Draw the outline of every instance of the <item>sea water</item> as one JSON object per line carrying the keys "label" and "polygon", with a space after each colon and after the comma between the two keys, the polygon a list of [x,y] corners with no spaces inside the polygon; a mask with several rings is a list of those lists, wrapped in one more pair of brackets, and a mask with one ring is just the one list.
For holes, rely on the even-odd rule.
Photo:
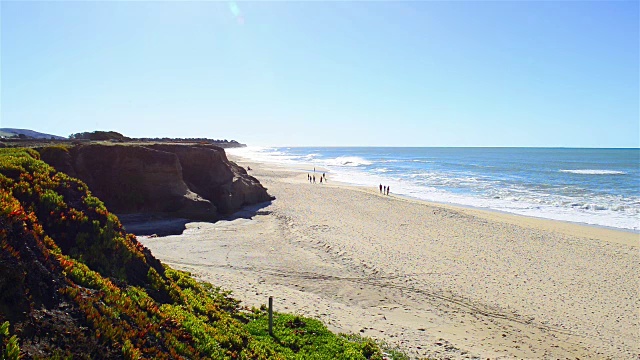
{"label": "sea water", "polygon": [[227,150],[231,153],[259,161],[292,165],[304,169],[314,166],[327,169],[329,180],[376,188],[381,184],[390,187],[391,193],[424,200],[489,209],[530,216],[630,230],[640,232],[640,149],[504,148],[399,148],[377,147],[248,147]]}

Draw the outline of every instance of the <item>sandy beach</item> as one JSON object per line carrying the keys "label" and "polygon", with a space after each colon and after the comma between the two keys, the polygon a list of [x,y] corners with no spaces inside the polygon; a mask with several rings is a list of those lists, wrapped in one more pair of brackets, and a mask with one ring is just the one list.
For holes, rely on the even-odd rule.
{"label": "sandy beach", "polygon": [[349,186],[332,182],[330,173],[326,184],[308,184],[306,169],[292,169],[229,157],[250,171],[276,198],[273,202],[245,211],[236,219],[211,223],[188,223],[182,235],[139,238],[160,260],[228,290],[246,306],[261,306],[273,295],[276,311],[291,312],[320,319],[334,331],[358,333],[399,347],[413,358],[552,359],[635,359],[640,357],[640,235],[634,233],[425,202],[380,194],[377,189]]}

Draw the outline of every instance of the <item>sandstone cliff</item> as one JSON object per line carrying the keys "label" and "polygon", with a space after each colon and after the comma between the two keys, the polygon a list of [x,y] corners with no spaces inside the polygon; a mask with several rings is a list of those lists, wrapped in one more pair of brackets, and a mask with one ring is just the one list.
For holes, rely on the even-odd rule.
{"label": "sandstone cliff", "polygon": [[212,145],[155,144],[143,146],[127,145],[107,145],[91,144],[72,147],[66,151],[47,148],[40,149],[42,159],[61,171],[84,181],[95,195],[104,201],[106,205],[116,213],[161,213],[194,219],[215,220],[221,215],[232,213],[247,205],[268,201],[273,199],[256,179],[248,175],[244,169],[229,161],[223,149]]}
{"label": "sandstone cliff", "polygon": [[271,199],[257,179],[247,174],[245,169],[227,159],[224,149],[213,145],[202,145],[186,146],[170,144],[157,144],[149,148],[176,154],[182,167],[182,174],[185,182],[191,190],[216,205],[221,213],[229,213],[239,210],[242,206],[267,201]]}

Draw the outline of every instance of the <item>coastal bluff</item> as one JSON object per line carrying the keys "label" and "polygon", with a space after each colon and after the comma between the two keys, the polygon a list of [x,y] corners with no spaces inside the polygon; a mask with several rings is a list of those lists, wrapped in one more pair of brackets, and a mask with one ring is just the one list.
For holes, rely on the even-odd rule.
{"label": "coastal bluff", "polygon": [[196,220],[212,221],[239,210],[244,206],[268,201],[273,199],[257,179],[247,174],[246,170],[228,159],[222,147],[206,144],[168,144],[157,143],[144,145],[122,144],[83,144],[70,147],[46,147],[37,149],[41,155],[41,159],[58,170],[85,182],[94,195],[103,200],[107,207],[118,214],[134,214],[139,213],[160,214]]}
{"label": "coastal bluff", "polygon": [[[258,360],[312,358],[320,360],[347,359],[383,359],[382,349],[371,339],[352,339],[330,332],[319,320],[277,312],[270,316],[263,307],[247,309],[216,285],[199,281],[189,273],[174,269],[155,258],[89,188],[85,182],[58,171],[41,160],[40,153],[33,148],[0,148],[0,359],[30,359],[253,359]],[[140,170],[133,172],[130,168],[142,167],[147,173],[150,188],[185,191],[186,183],[176,183],[183,171],[177,156],[170,152],[137,147],[85,148],[51,147],[39,150],[79,174],[89,174],[98,185],[119,184],[118,175],[110,175],[108,168],[129,176],[140,176]],[[273,323],[273,337],[267,333],[268,323]],[[234,169],[231,184],[220,182],[233,190]],[[166,175],[174,184],[157,178]]]}

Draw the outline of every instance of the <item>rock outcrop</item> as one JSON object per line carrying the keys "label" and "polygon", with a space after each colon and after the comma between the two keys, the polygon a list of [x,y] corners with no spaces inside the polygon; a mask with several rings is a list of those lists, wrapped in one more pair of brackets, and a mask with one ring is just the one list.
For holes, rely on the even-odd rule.
{"label": "rock outcrop", "polygon": [[244,206],[272,200],[263,186],[253,177],[247,174],[245,169],[228,160],[223,148],[212,145],[200,145],[188,146],[168,144],[156,144],[150,148],[176,154],[182,167],[182,174],[185,182],[190,189],[199,195],[215,204],[220,213],[226,214],[234,212]]}
{"label": "rock outcrop", "polygon": [[243,206],[268,201],[272,199],[258,180],[248,175],[245,170],[227,159],[224,149],[211,145],[154,144],[145,146],[129,145],[110,145],[90,144],[74,146],[67,151],[51,151],[46,148],[40,149],[42,159],[61,171],[85,181],[92,192],[104,202],[113,211],[120,214],[141,213],[156,213],[201,220],[215,220],[221,215],[235,212]]}

